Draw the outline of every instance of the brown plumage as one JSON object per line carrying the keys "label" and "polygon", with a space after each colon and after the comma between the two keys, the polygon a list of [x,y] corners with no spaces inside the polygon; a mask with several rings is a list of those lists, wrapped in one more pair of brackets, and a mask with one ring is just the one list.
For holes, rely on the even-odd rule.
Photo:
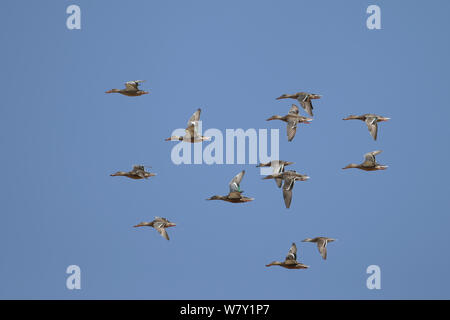
{"label": "brown plumage", "polygon": [[301,123],[309,124],[313,119],[309,118],[299,115],[299,110],[297,106],[293,104],[288,114],[284,116],[275,115],[267,119],[266,121],[276,120],[280,120],[286,122],[287,124],[287,133],[288,141],[292,141],[296,134],[297,126],[300,122]]}
{"label": "brown plumage", "polygon": [[145,171],[145,166],[139,165],[137,165],[133,166],[133,170],[128,172],[120,171],[110,175],[111,176],[124,176],[133,179],[149,179],[147,178],[157,175],[154,173],[152,173]]}
{"label": "brown plumage", "polygon": [[288,253],[288,254],[283,262],[278,261],[274,261],[266,265],[266,267],[275,266],[280,266],[289,269],[306,269],[310,267],[306,265],[297,261],[297,248],[295,243],[292,243],[291,247]]}
{"label": "brown plumage", "polygon": [[169,237],[166,228],[172,227],[176,226],[176,224],[171,222],[165,218],[159,217],[155,217],[154,221],[148,222],[142,222],[134,226],[135,227],[144,227],[142,226],[152,227],[156,229],[165,239],[169,240]]}
{"label": "brown plumage", "polygon": [[297,92],[299,93],[291,94],[284,94],[277,98],[276,97],[277,100],[290,98],[291,99],[296,99],[300,104],[305,111],[306,112],[311,116],[313,116],[313,108],[311,100],[313,99],[317,99],[321,98],[321,95],[305,92]]}
{"label": "brown plumage", "polygon": [[383,151],[377,150],[379,151],[373,151],[365,154],[364,157],[365,159],[363,163],[359,164],[354,164],[352,163],[343,168],[344,169],[355,168],[360,169],[365,171],[369,171],[384,170],[388,168],[388,166],[379,164],[376,161],[376,160],[375,156],[381,153]]}
{"label": "brown plumage", "polygon": [[263,178],[264,179],[281,179],[284,181],[283,190],[283,196],[286,208],[290,208],[291,203],[292,199],[292,192],[294,185],[295,181],[305,181],[309,179],[310,178],[309,176],[300,174],[293,170],[289,170],[284,172],[276,174],[269,175]]}
{"label": "brown plumage", "polygon": [[332,242],[336,240],[337,239],[334,239],[326,237],[318,237],[314,238],[307,238],[301,241],[304,242],[309,242],[316,243],[319,251],[323,259],[326,260],[327,256],[327,249],[326,247],[329,242]]}
{"label": "brown plumage", "polygon": [[[282,160],[273,160],[273,161],[266,163],[261,163],[256,167],[272,167],[273,169],[273,174],[278,174],[284,172],[285,172],[285,166],[287,166],[295,163]],[[276,183],[279,188],[281,188],[283,180],[282,178],[275,178]]]}
{"label": "brown plumage", "polygon": [[201,110],[199,107],[194,113],[189,120],[186,128],[185,131],[186,134],[183,136],[172,136],[164,140],[167,141],[182,141],[192,143],[200,142],[210,140],[212,139],[209,137],[201,136],[198,132],[198,126],[200,118]]}
{"label": "brown plumage", "polygon": [[360,120],[365,122],[367,126],[370,133],[374,140],[377,140],[378,124],[378,122],[382,122],[390,120],[390,118],[379,116],[375,114],[364,114],[359,116],[353,115],[347,116],[349,117],[342,119],[345,120]]}
{"label": "brown plumage", "polygon": [[215,195],[205,200],[220,200],[233,203],[242,203],[252,201],[255,199],[253,198],[249,198],[242,195],[243,191],[240,188],[240,183],[245,173],[245,170],[243,170],[232,179],[229,184],[229,192],[226,196]]}
{"label": "brown plumage", "polygon": [[108,93],[119,93],[123,95],[130,96],[139,96],[150,93],[139,89],[139,83],[141,83],[145,81],[146,80],[136,80],[134,81],[130,81],[125,83],[125,89],[112,89],[105,92]]}

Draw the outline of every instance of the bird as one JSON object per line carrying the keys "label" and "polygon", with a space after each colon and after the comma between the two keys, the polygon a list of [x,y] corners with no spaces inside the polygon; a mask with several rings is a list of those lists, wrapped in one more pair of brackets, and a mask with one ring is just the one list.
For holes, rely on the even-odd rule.
{"label": "bird", "polygon": [[284,181],[283,188],[283,196],[286,208],[290,208],[291,203],[292,199],[292,190],[294,186],[295,181],[305,181],[309,179],[310,178],[309,176],[300,174],[293,170],[289,170],[284,172],[276,174],[269,175],[263,178],[264,179],[281,179]]}
{"label": "bird", "polygon": [[[261,163],[256,166],[257,167],[272,167],[273,169],[273,174],[276,174],[281,173],[285,171],[285,166],[287,166],[295,163],[291,162],[282,160],[275,160],[265,163]],[[275,180],[278,187],[281,188],[283,180],[280,178],[275,179]]]}
{"label": "bird", "polygon": [[165,218],[159,217],[155,217],[154,221],[148,222],[142,222],[134,226],[135,227],[141,227],[146,226],[155,228],[165,239],[169,240],[169,237],[166,228],[172,227],[176,226],[176,224],[171,222]]}
{"label": "bird", "polygon": [[145,171],[145,166],[141,165],[134,165],[132,170],[128,172],[120,171],[110,175],[111,176],[125,176],[132,179],[149,179],[147,178],[157,175],[154,173],[152,173]]}
{"label": "bird", "polygon": [[359,164],[354,164],[352,163],[343,168],[344,169],[355,168],[367,171],[385,170],[389,167],[386,165],[377,164],[375,156],[381,153],[383,151],[377,150],[379,151],[373,151],[365,154],[364,157],[365,159],[363,163]]}
{"label": "bird", "polygon": [[139,83],[145,82],[145,80],[135,80],[133,81],[129,81],[125,83],[125,89],[112,89],[105,92],[108,93],[119,93],[128,96],[139,96],[150,93],[139,89]]}
{"label": "bird", "polygon": [[374,140],[377,140],[378,122],[381,122],[390,120],[390,118],[384,117],[374,114],[364,114],[359,116],[355,115],[351,115],[346,118],[342,119],[345,120],[361,120],[365,122],[367,126],[370,133]]}
{"label": "bird", "polygon": [[307,238],[301,241],[304,242],[311,242],[316,243],[319,251],[323,259],[326,260],[327,256],[327,251],[326,247],[329,242],[337,241],[334,239],[326,237],[316,237],[314,238]]}
{"label": "bird", "polygon": [[198,132],[198,125],[200,117],[201,111],[200,107],[191,117],[188,122],[187,126],[185,130],[186,134],[183,136],[172,136],[164,140],[167,141],[181,141],[193,143],[211,140],[211,137],[207,137],[199,135]]}
{"label": "bird", "polygon": [[240,184],[245,173],[245,169],[239,173],[230,181],[229,186],[229,191],[228,195],[225,196],[215,195],[205,200],[221,200],[233,203],[242,203],[252,201],[255,199],[253,198],[249,198],[242,195],[243,191],[243,190],[240,189]]}
{"label": "bird", "polygon": [[277,98],[275,99],[277,100],[291,98],[289,99],[294,99],[298,100],[304,110],[311,116],[313,116],[313,111],[312,113],[313,107],[311,101],[313,99],[318,99],[322,97],[321,95],[305,92],[297,92],[299,93],[291,94],[284,94]]}
{"label": "bird", "polygon": [[295,136],[297,128],[297,124],[300,123],[304,123],[309,124],[313,119],[309,118],[299,115],[299,111],[298,107],[294,104],[292,104],[291,108],[288,114],[284,116],[275,115],[265,120],[268,121],[275,120],[279,120],[283,121],[287,123],[287,133],[288,141],[292,141]]}
{"label": "bird", "polygon": [[284,261],[283,262],[275,261],[272,262],[266,265],[266,267],[275,266],[280,266],[289,269],[306,269],[310,267],[306,265],[297,261],[297,248],[295,243],[292,243],[292,244],[286,257]]}

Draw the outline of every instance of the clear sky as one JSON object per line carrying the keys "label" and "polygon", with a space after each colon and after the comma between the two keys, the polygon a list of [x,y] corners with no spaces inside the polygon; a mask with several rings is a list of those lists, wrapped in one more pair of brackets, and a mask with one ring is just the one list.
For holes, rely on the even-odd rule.
{"label": "clear sky", "polygon": [[[1,61],[0,145],[1,149],[0,298],[124,299],[368,299],[449,298],[450,266],[448,231],[450,224],[449,171],[444,160],[449,158],[450,116],[449,1],[135,1],[63,1],[2,1],[0,5]],[[175,142],[163,141],[177,128],[183,128],[195,109],[202,108],[203,129],[280,128],[280,158],[297,163],[292,168],[311,177],[309,181],[296,183],[290,210],[284,208],[281,192],[272,181],[263,181],[255,165],[174,165],[169,157]],[[275,101],[280,94],[308,91],[324,95],[315,104],[313,124],[300,126],[293,142],[287,142],[284,123],[264,121],[273,114],[286,114],[292,101]],[[247,170],[241,188],[256,200],[245,205],[206,200],[210,195],[227,193],[229,180],[242,169]],[[372,141],[364,122],[340,120],[347,115],[372,112],[393,119],[379,126],[378,141]],[[349,163],[362,161],[364,152],[383,150],[376,160],[389,166],[387,171],[370,172],[340,169]],[[292,242],[297,242],[299,260],[311,267],[307,270],[289,270],[277,267],[265,268],[266,263],[284,258]],[[140,163],[151,166],[158,175],[146,182],[108,175]],[[136,78],[148,80],[141,86],[151,94],[134,98],[104,92]],[[169,229],[170,241],[164,239],[153,229],[131,227],[141,221],[151,221],[154,216],[164,216],[178,225]],[[328,246],[328,259],[323,262],[314,244],[300,242],[303,238],[321,235],[339,239]],[[66,29],[66,8],[73,3],[81,7],[81,30]],[[81,290],[66,289],[66,267],[73,264],[81,266]],[[381,290],[366,289],[366,267],[377,264],[381,269]],[[380,5],[382,30],[368,30],[366,8],[372,4]]]}

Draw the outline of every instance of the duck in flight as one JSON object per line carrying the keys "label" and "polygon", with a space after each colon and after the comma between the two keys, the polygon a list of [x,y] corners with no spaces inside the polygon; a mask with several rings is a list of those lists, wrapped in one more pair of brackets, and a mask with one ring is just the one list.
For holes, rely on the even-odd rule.
{"label": "duck in flight", "polygon": [[145,80],[136,80],[134,81],[129,81],[125,83],[125,89],[112,89],[105,92],[108,93],[119,93],[128,96],[139,96],[150,93],[139,89],[139,84],[143,82],[145,82]]}
{"label": "duck in flight", "polygon": [[199,118],[200,120],[201,109],[199,108],[191,117],[188,122],[187,126],[185,130],[186,134],[183,136],[172,136],[164,140],[167,141],[181,141],[193,143],[205,141],[207,140],[211,140],[211,137],[207,137],[199,135],[198,132],[198,128]]}
{"label": "duck in flight", "polygon": [[[285,166],[287,166],[295,163],[282,160],[274,160],[266,163],[261,163],[256,167],[272,167],[273,169],[273,174],[277,174],[285,172]],[[275,180],[278,187],[281,188],[283,180],[284,179],[278,178],[275,179]]]}
{"label": "duck in flight", "polygon": [[242,195],[243,192],[240,188],[240,184],[242,180],[245,173],[245,170],[243,170],[232,179],[229,184],[229,191],[228,195],[225,196],[215,195],[207,199],[208,200],[221,200],[233,203],[241,203],[248,202],[254,200],[254,198],[249,198]]}
{"label": "duck in flight", "polygon": [[384,170],[388,168],[388,166],[379,164],[376,161],[376,160],[375,156],[381,153],[382,151],[377,150],[379,151],[373,151],[365,154],[364,157],[365,159],[363,163],[359,164],[350,164],[343,168],[344,169],[355,168],[367,171],[369,171]]}
{"label": "duck in flight", "polygon": [[309,242],[316,243],[319,251],[323,259],[326,260],[327,256],[327,249],[326,247],[329,242],[332,242],[336,240],[337,239],[334,239],[326,237],[318,237],[314,238],[307,238],[301,241],[304,242]]}
{"label": "duck in flight", "polygon": [[169,240],[169,237],[166,228],[172,227],[176,226],[176,224],[171,222],[165,218],[159,217],[155,217],[154,221],[148,222],[142,222],[134,226],[135,227],[144,227],[142,226],[152,227],[156,229],[165,239]]}
{"label": "duck in flight", "polygon": [[132,170],[128,172],[120,171],[110,175],[111,176],[125,176],[132,179],[149,179],[147,178],[157,175],[154,173],[152,173],[145,171],[145,166],[141,165],[134,165]]}
{"label": "duck in flight", "polygon": [[283,188],[283,196],[286,208],[290,208],[291,203],[292,199],[292,190],[296,181],[305,181],[309,179],[310,178],[309,176],[300,174],[293,170],[285,171],[285,172],[269,175],[263,178],[264,179],[281,179],[284,181]]}
{"label": "duck in flight", "polygon": [[280,120],[286,122],[287,124],[287,133],[288,141],[292,141],[295,136],[297,128],[297,124],[300,123],[304,123],[309,124],[313,119],[309,118],[299,115],[299,108],[294,104],[293,104],[288,114],[284,116],[275,115],[267,119],[266,121],[276,120]]}
{"label": "duck in flight", "polygon": [[345,120],[360,120],[365,122],[367,126],[370,133],[374,140],[377,140],[378,122],[381,122],[390,120],[390,118],[384,117],[374,114],[364,114],[359,116],[355,115],[351,115],[346,118],[342,119]]}
{"label": "duck in flight", "polygon": [[310,267],[306,265],[297,261],[297,248],[295,243],[292,243],[291,247],[284,261],[283,262],[275,261],[272,262],[266,265],[266,267],[275,266],[280,266],[289,269],[306,269]]}
{"label": "duck in flight", "polygon": [[288,98],[297,100],[308,115],[313,116],[313,108],[311,100],[314,99],[318,99],[322,97],[321,95],[305,92],[297,92],[299,93],[291,94],[284,94],[277,98],[275,99],[277,100],[284,99],[288,99]]}

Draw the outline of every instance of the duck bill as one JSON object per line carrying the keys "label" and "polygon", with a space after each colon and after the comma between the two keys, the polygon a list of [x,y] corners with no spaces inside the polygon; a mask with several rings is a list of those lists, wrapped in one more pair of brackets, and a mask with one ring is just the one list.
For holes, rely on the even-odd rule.
{"label": "duck bill", "polygon": [[140,224],[136,224],[138,225],[134,225],[133,227],[142,227],[144,225]]}
{"label": "duck bill", "polygon": [[278,100],[285,99],[288,97],[286,95],[282,95],[277,98],[275,99]]}

